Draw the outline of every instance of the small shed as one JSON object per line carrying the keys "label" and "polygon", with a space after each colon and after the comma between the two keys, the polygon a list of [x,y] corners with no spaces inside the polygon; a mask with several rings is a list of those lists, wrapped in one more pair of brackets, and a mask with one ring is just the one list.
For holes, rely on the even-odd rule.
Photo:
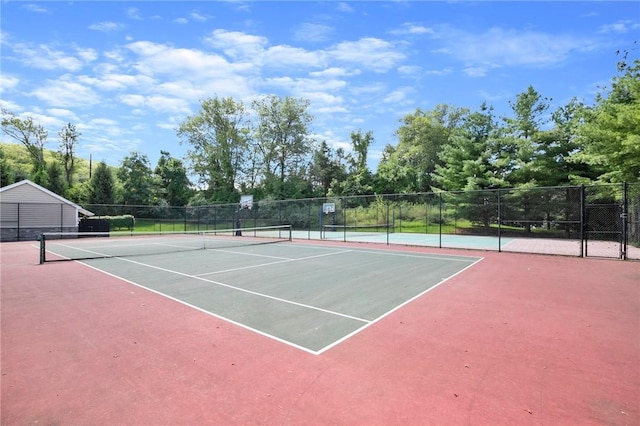
{"label": "small shed", "polygon": [[77,232],[80,218],[84,216],[93,216],[93,213],[37,184],[28,180],[22,181],[0,188],[0,221],[1,241],[36,240],[42,232]]}

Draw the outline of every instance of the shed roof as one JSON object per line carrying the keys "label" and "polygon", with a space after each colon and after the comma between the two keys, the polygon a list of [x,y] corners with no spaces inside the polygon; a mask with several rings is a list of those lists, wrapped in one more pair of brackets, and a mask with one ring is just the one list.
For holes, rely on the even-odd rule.
{"label": "shed roof", "polygon": [[78,205],[55,193],[29,180],[23,180],[13,184],[0,188],[0,195],[4,192],[12,191],[22,186],[27,185],[32,187],[56,199],[62,203],[69,205],[77,209],[77,211],[86,216],[92,216],[95,214]]}

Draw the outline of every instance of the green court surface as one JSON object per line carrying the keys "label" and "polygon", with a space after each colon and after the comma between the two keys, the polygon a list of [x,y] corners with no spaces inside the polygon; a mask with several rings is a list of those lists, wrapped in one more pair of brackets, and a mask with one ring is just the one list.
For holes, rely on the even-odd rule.
{"label": "green court surface", "polygon": [[[189,306],[308,352],[318,355],[379,320],[395,310],[479,261],[480,257],[408,253],[380,250],[368,250],[334,246],[320,246],[296,242],[282,242],[275,244],[263,244],[148,255],[103,258],[82,260],[84,264]],[[109,241],[94,241],[88,250],[101,251],[100,244],[109,245]]]}
{"label": "green court surface", "polygon": [[308,233],[304,231],[294,231],[293,236],[296,238],[325,239],[335,241],[341,241],[362,242],[436,247],[461,248],[485,250],[496,250],[512,241],[512,238],[489,236],[459,235],[391,232],[388,233],[383,230],[365,232],[359,232],[335,230],[336,231],[325,231],[321,233],[318,231],[312,231]]}

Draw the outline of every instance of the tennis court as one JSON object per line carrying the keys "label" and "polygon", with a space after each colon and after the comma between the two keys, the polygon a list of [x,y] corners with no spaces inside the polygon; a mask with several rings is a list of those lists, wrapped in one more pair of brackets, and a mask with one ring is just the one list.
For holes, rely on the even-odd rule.
{"label": "tennis court", "polygon": [[640,265],[636,262],[449,249],[325,240],[295,240],[278,230],[270,235],[244,232],[242,236],[228,235],[150,236],[142,238],[47,239],[44,264],[37,242],[1,243],[1,424],[211,424],[462,425],[511,424],[634,425],[640,423]]}
{"label": "tennis court", "polygon": [[478,257],[465,256],[401,253],[391,251],[289,244],[290,228],[276,227],[243,229],[243,236],[236,236],[233,232],[154,234],[133,237],[125,232],[120,238],[70,238],[48,240],[45,250],[50,259],[79,259],[88,266],[261,334],[315,354],[320,353],[382,318],[399,307],[482,259]]}

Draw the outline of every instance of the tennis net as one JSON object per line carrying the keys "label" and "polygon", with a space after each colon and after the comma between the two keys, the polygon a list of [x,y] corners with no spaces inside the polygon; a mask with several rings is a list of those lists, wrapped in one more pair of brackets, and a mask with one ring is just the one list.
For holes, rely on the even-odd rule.
{"label": "tennis net", "polygon": [[69,260],[84,260],[100,258],[142,256],[197,250],[211,250],[287,241],[291,241],[292,235],[291,225],[264,226],[263,227],[223,229],[204,231],[169,232],[50,232],[41,234],[39,239],[40,245],[40,263]]}

